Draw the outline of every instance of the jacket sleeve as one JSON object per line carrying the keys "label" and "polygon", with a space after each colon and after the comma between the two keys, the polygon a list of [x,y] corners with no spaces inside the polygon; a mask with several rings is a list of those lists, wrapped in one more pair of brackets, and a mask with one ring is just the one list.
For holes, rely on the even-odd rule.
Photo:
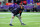
{"label": "jacket sleeve", "polygon": [[22,11],[20,14],[21,17],[22,13]]}

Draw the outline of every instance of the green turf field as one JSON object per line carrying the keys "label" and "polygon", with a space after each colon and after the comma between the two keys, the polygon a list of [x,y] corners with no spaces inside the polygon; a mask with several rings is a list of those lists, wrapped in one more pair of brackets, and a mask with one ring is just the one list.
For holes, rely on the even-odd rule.
{"label": "green turf field", "polygon": [[[27,25],[21,25],[21,24],[17,17],[15,17],[12,24],[15,26],[9,26],[11,18],[11,13],[9,12],[4,13],[6,12],[0,12],[0,27],[40,27],[40,12],[33,12],[35,13],[31,12],[33,13],[27,12],[28,13],[24,12],[23,11],[22,17],[22,21]],[[7,14],[6,15],[6,13],[7,13]]]}

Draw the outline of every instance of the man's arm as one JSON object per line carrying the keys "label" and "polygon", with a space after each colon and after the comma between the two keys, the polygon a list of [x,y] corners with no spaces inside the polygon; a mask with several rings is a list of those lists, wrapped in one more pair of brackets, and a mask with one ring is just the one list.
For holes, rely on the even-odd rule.
{"label": "man's arm", "polygon": [[22,11],[20,14],[21,17],[22,13]]}
{"label": "man's arm", "polygon": [[9,7],[9,9],[11,12],[14,8],[13,7]]}

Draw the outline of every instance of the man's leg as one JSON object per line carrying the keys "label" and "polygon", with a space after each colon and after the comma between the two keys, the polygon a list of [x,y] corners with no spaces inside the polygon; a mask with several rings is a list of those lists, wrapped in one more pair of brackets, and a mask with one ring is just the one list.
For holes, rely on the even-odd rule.
{"label": "man's leg", "polygon": [[20,15],[17,15],[18,18],[22,26],[23,25],[27,25],[23,23]]}
{"label": "man's leg", "polygon": [[12,22],[14,18],[14,17],[13,15],[10,22],[10,26],[14,26],[12,24]]}
{"label": "man's leg", "polygon": [[12,24],[12,22],[14,18],[13,14],[10,22],[10,26],[14,26]]}

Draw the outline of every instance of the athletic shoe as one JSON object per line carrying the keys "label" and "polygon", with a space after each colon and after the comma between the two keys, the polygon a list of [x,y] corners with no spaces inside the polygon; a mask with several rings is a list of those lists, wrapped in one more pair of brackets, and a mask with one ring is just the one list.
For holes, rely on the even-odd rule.
{"label": "athletic shoe", "polygon": [[14,25],[10,24],[8,25],[12,26]]}
{"label": "athletic shoe", "polygon": [[27,24],[22,23],[21,25],[25,25]]}

